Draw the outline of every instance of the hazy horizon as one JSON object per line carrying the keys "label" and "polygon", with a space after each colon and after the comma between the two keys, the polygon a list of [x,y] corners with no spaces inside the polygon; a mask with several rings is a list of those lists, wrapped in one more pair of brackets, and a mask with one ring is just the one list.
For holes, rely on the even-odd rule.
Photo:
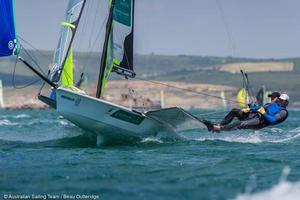
{"label": "hazy horizon", "polygon": [[[298,10],[300,2],[295,0],[280,1],[264,0],[259,1],[239,0],[203,0],[199,1],[195,0],[190,0],[185,2],[177,0],[152,0],[151,2],[144,0],[136,0],[135,15],[135,54],[178,55],[211,56],[258,58],[287,58],[300,56],[300,14]],[[18,34],[23,37],[38,49],[52,50],[56,47],[59,34],[59,23],[63,18],[67,0],[28,0],[24,1],[20,0],[15,0],[17,28]],[[106,0],[87,0],[90,2],[95,2],[100,5],[102,16],[101,20],[105,20]],[[91,15],[100,12],[99,10],[91,11]]]}

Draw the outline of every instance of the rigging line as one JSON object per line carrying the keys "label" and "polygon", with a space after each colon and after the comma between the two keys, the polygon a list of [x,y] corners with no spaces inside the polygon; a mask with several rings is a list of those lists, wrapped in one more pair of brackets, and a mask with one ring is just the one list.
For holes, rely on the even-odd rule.
{"label": "rigging line", "polygon": [[249,99],[250,97],[253,103],[255,101],[252,94],[253,94],[251,90],[252,89],[250,85],[249,79],[248,78],[248,74],[246,73],[242,70],[240,70],[241,73],[243,78],[243,82],[245,82],[245,86],[244,87],[246,91],[246,95],[245,98],[247,99],[245,99],[248,104],[247,98],[249,95]]}
{"label": "rigging line", "polygon": [[242,77],[242,88],[246,88],[246,82],[243,70],[242,69],[240,70]]}
{"label": "rigging line", "polygon": [[213,111],[215,112],[211,112],[199,114],[195,115],[197,116],[201,116],[212,115],[219,114],[220,113],[221,114],[229,112],[227,111]]}
{"label": "rigging line", "polygon": [[246,79],[244,71],[241,69],[240,70],[242,76],[243,84],[242,90],[245,90],[245,94],[246,92],[244,99],[247,105],[248,103],[248,95],[249,97],[248,84],[247,79]]}
{"label": "rigging line", "polygon": [[[98,44],[101,42],[97,43],[98,39],[99,40],[100,40],[101,32],[103,31],[105,24],[106,20],[107,22],[108,16],[106,16],[101,25],[99,30],[98,31],[96,35],[97,37],[95,39],[91,48],[91,50],[95,49],[96,45],[97,44]],[[87,59],[86,63],[91,63],[93,56],[93,55],[94,54],[90,53],[87,58]],[[87,64],[85,66],[84,64],[83,71],[86,71]],[[99,5],[100,7],[100,4]]]}
{"label": "rigging line", "polygon": [[[90,8],[91,7],[91,3],[88,3],[87,1],[87,5],[85,10],[83,11],[81,19],[82,17],[82,20],[80,21],[85,22],[80,24],[83,24],[82,29],[81,27],[80,33],[77,33],[77,37],[77,38],[81,38],[83,37],[78,37],[79,36],[83,35],[84,31],[87,30],[88,18],[87,16],[88,12],[87,12]],[[78,39],[78,48],[79,50],[82,45],[82,39]],[[79,24],[76,25],[79,26]],[[76,52],[79,53],[79,52],[80,51]]]}
{"label": "rigging line", "polygon": [[[77,20],[76,18],[77,24],[77,26],[75,26],[74,30],[71,31],[71,37],[69,43],[67,47],[68,47],[66,52],[64,51],[63,50],[63,55],[65,55],[61,64],[60,65],[61,70],[63,70],[65,63],[69,54],[70,50],[72,46],[71,46],[73,42],[74,38],[76,34],[76,32],[80,22],[80,18],[82,17],[83,12],[86,2],[86,0],[84,0],[80,2],[75,5],[71,8],[70,12],[74,12],[73,11],[75,8],[76,7],[81,5],[82,4],[82,6],[80,8],[79,14]],[[61,75],[61,73],[60,72],[59,75],[59,79]]]}
{"label": "rigging line", "polygon": [[36,66],[44,76],[46,76],[43,70],[37,62],[36,59],[34,59],[30,53],[23,47],[25,46],[20,45],[20,47],[24,50],[25,54],[30,58],[28,59],[32,59],[31,60]]}
{"label": "rigging line", "polygon": [[[234,57],[236,57],[236,45],[234,43],[232,35],[230,31],[229,30],[229,26],[227,22],[225,17],[225,13],[223,9],[219,0],[216,0],[216,3],[219,9],[221,17],[225,26],[225,28],[229,41],[232,51]],[[251,92],[250,90],[254,88],[251,88],[249,82],[247,74],[243,72],[243,68],[239,62],[238,64],[243,77],[243,88],[245,88],[248,95],[249,92],[249,96],[254,103],[254,100],[253,95],[250,94]],[[247,94],[246,97],[244,98],[247,98]]]}
{"label": "rigging line", "polygon": [[[31,55],[26,49],[26,48],[23,47],[25,46],[20,45],[20,48],[23,49],[25,53],[32,61],[37,67],[44,76],[46,76],[44,72],[39,65]],[[14,83],[14,75],[13,78],[13,85],[16,89],[20,89],[28,87],[40,81],[41,81],[43,80],[39,79],[30,83],[29,84],[22,87],[17,88]],[[42,87],[41,86],[40,91],[42,90],[45,84],[45,82],[43,82]],[[34,48],[29,42],[28,43],[27,41],[28,45],[30,45]],[[15,66],[14,73],[15,73],[16,68]],[[38,52],[40,51],[36,49]]]}
{"label": "rigging line", "polygon": [[23,89],[35,84],[36,83],[40,81],[42,80],[40,79],[34,80],[34,81],[25,85],[21,87],[16,86],[15,82],[15,78],[16,68],[18,62],[18,58],[16,58],[15,64],[14,66],[12,80],[12,84],[14,89]]}
{"label": "rigging line", "polygon": [[47,59],[51,64],[52,60],[52,59],[49,58],[46,54],[42,53],[42,51],[41,51],[35,47],[29,42],[19,35],[17,35],[19,39],[20,39],[34,50],[36,51],[41,55],[46,58],[47,58]]}
{"label": "rigging line", "polygon": [[[215,0],[216,3],[219,10],[220,16],[224,24],[226,33],[228,38],[229,44],[229,45],[231,48],[232,53],[233,57],[237,57],[237,48],[235,44],[233,39],[232,32],[230,30],[228,22],[226,21],[225,12],[219,0]],[[245,79],[244,74],[243,75],[243,89],[246,85],[247,87],[247,83]],[[241,71],[243,70],[243,66],[242,66],[239,61],[238,65]],[[248,89],[245,90],[248,91]]]}
{"label": "rigging line", "polygon": [[41,86],[39,90],[38,89],[38,94],[42,94],[41,93],[46,83],[45,81],[44,81]]}
{"label": "rigging line", "polygon": [[[93,26],[91,30],[90,38],[89,43],[89,47],[91,46],[90,43],[91,45],[91,40],[92,36],[91,38],[93,32],[95,31],[97,16],[97,12],[95,12],[93,20]],[[95,6],[96,10],[100,10],[101,6],[100,8],[100,2],[102,1],[96,0],[97,2],[97,4]]]}
{"label": "rigging line", "polygon": [[233,39],[232,34],[230,31],[229,25],[227,21],[226,22],[225,13],[223,7],[222,7],[220,2],[218,1],[220,0],[215,0],[217,6],[219,10],[220,17],[222,20],[224,24],[226,33],[228,38],[229,44],[230,47],[234,58],[236,55],[236,47]]}
{"label": "rigging line", "polygon": [[212,95],[204,92],[201,92],[185,88],[183,88],[179,87],[164,83],[161,82],[148,80],[136,77],[135,79],[136,79],[147,82],[152,82],[150,83],[162,85],[172,88],[173,88],[184,91],[186,91],[197,94],[202,95],[203,95],[215,98],[229,101],[235,103],[239,103],[238,101],[226,98],[222,98],[222,97],[216,95]]}
{"label": "rigging line", "polygon": [[[71,39],[72,38],[69,44],[69,48],[65,49],[63,49],[62,54],[63,55],[65,55],[65,57],[61,64],[62,67],[61,72],[62,70],[61,74],[64,70],[65,64],[70,54],[71,49],[73,44],[72,42],[75,37],[74,32],[73,30],[70,31],[71,35]],[[87,17],[84,12],[82,6],[81,8],[81,12],[80,10],[81,16],[80,18],[80,13],[78,19],[81,18],[85,18],[85,22],[83,27],[81,31],[81,35],[85,29],[86,25]],[[67,72],[65,71],[64,73],[66,76],[69,84],[69,80],[73,80],[74,82],[74,75],[72,79],[71,75]],[[79,3],[72,7],[71,11],[72,10],[76,9],[74,8],[80,5],[82,3]],[[81,21],[81,19],[76,26],[75,33],[76,31]],[[79,52],[77,52],[77,53],[72,50],[74,54],[75,56],[75,54],[79,55]],[[82,40],[79,40],[79,45],[77,46],[80,46]],[[83,2],[83,6],[85,5],[84,1],[81,2]],[[66,39],[65,44],[67,44],[67,40]],[[78,34],[75,36],[78,36],[79,32]],[[87,5],[90,6],[91,4]],[[63,46],[68,46],[66,45],[65,45]],[[42,86],[41,90],[43,88]],[[69,33],[68,31],[67,33]]]}
{"label": "rigging line", "polygon": [[[94,50],[96,46],[97,43],[98,45],[97,41],[100,39],[101,33],[101,31],[102,33],[105,25],[106,20],[107,21],[108,16],[106,16],[101,25],[99,30],[96,35],[97,35],[97,36],[94,41],[92,47],[91,45],[91,50]],[[93,56],[91,55],[93,54],[89,54],[87,61],[88,62],[90,62]],[[85,66],[86,68],[86,65]]]}
{"label": "rigging line", "polygon": [[245,75],[248,87],[249,95],[251,99],[252,102],[256,102],[256,99],[254,97],[253,92],[254,94],[253,88],[250,84],[249,77],[248,79],[248,75],[246,72]]}

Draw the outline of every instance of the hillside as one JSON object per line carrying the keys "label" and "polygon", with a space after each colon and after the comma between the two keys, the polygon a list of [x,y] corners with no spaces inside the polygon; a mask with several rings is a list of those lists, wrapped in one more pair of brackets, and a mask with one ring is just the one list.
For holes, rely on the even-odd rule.
{"label": "hillside", "polygon": [[[135,55],[135,69],[137,76],[137,80],[150,80],[169,81],[200,84],[208,84],[223,85],[235,88],[239,88],[242,84],[242,76],[238,73],[231,73],[232,71],[237,72],[239,71],[237,66],[242,66],[249,75],[250,83],[254,94],[263,86],[271,90],[275,90],[288,92],[294,101],[300,101],[300,94],[297,92],[300,87],[299,76],[300,78],[300,58],[280,59],[257,59],[241,58],[204,56],[187,56],[183,55],[175,56],[153,55]],[[100,53],[89,53],[75,52],[75,74],[79,75],[83,71],[86,75],[90,86],[97,82],[99,67]],[[4,60],[0,60],[0,80],[1,78],[5,87],[12,86],[12,73],[15,63],[14,59]],[[14,80],[16,85],[24,85],[37,80],[30,71],[19,62],[16,67],[16,75]],[[30,51],[31,56],[35,58],[38,64],[42,69],[45,74],[47,72],[51,62],[52,52],[48,51],[36,52],[38,51]],[[123,77],[113,75],[109,78],[112,80],[122,80]],[[276,70],[272,72],[272,66],[275,66]],[[78,81],[78,76],[74,78]],[[21,56],[26,57],[26,55]]]}
{"label": "hillside", "polygon": [[294,63],[292,62],[259,62],[255,63],[247,62],[239,62],[241,63],[226,64],[219,66],[218,70],[221,71],[233,73],[238,73],[239,75],[241,67],[244,71],[245,71],[249,73],[254,72],[284,72],[288,71],[289,72],[294,71]]}
{"label": "hillside", "polygon": [[[300,71],[300,58],[280,59],[261,59],[239,58],[225,57],[203,56],[194,56],[180,55],[176,56],[156,55],[153,54],[149,55],[135,55],[134,62],[134,68],[138,76],[143,78],[177,74],[182,73],[183,76],[186,73],[201,71],[209,72],[222,71],[227,71],[233,67],[235,72],[239,71],[240,66],[248,72],[263,71],[272,71],[267,69],[275,68],[273,71]],[[98,75],[100,59],[100,53],[92,52],[91,53],[75,52],[74,57],[75,71],[86,73],[91,81],[95,81]],[[34,65],[36,63],[40,66],[44,73],[46,73],[51,65],[53,53],[52,51],[28,51],[31,57],[34,58],[35,62],[30,62],[31,60],[29,56],[23,51],[21,56]],[[13,59],[0,59],[0,73],[7,74],[12,74],[16,61],[14,57]],[[32,76],[32,73],[19,62],[16,67],[16,74],[24,76]]]}

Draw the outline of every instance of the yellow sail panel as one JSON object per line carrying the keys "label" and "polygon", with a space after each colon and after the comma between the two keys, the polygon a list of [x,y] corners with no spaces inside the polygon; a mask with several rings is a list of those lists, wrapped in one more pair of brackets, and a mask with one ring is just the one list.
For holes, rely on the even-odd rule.
{"label": "yellow sail panel", "polygon": [[249,97],[248,92],[245,88],[241,88],[241,90],[240,88],[237,94],[237,101],[240,108],[246,108],[247,106]]}
{"label": "yellow sail panel", "polygon": [[73,72],[73,53],[72,46],[69,53],[69,54],[67,58],[64,66],[63,69],[62,73],[61,86],[72,86],[74,85]]}
{"label": "yellow sail panel", "polygon": [[102,93],[103,93],[105,88],[110,74],[111,74],[113,66],[116,65],[117,65],[121,62],[115,59],[114,60],[113,58],[112,63],[108,64],[106,68],[105,69],[104,75],[102,81]]}

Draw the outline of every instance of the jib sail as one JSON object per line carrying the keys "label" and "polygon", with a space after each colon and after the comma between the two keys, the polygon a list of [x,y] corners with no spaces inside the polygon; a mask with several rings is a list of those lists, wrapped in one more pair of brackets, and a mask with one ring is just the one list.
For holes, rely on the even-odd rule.
{"label": "jib sail", "polygon": [[[85,0],[70,0],[68,4],[65,16],[65,21],[61,22],[61,30],[59,42],[56,50],[54,56],[54,63],[52,68],[50,72],[50,80],[56,83],[60,81],[61,75],[64,70],[64,80],[68,79],[68,81],[73,80],[73,74],[65,74],[68,72],[73,70],[73,66],[72,57],[72,49],[71,47],[78,25],[85,3]],[[63,70],[64,67],[68,67],[69,69]]]}

